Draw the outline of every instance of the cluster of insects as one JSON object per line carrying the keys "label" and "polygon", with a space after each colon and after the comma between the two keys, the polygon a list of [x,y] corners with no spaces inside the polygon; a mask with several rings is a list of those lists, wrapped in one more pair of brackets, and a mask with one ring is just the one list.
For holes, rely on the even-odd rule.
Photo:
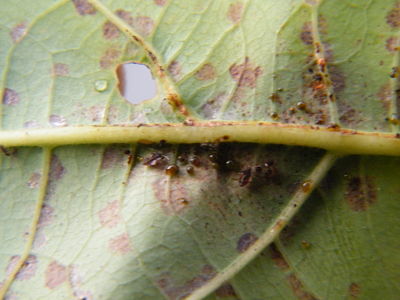
{"label": "cluster of insects", "polygon": [[[211,168],[218,171],[218,176],[230,176],[236,181],[240,187],[256,187],[264,184],[275,183],[279,183],[279,175],[276,164],[273,160],[269,160],[255,163],[252,165],[245,159],[236,159],[233,157],[234,150],[232,144],[226,143],[205,143],[192,146],[188,145],[180,145],[179,151],[175,148],[162,141],[160,143],[152,146],[155,150],[143,158],[142,162],[145,166],[162,171],[169,176],[174,176],[186,174],[193,176],[196,174],[196,169],[200,168],[207,169]],[[179,154],[173,157],[172,152],[179,152]]]}
{"label": "cluster of insects", "polygon": [[240,171],[239,184],[242,187],[251,184],[260,184],[264,182],[273,183],[271,182],[277,183],[279,178],[277,169],[275,166],[273,161],[267,161],[265,163],[244,169],[244,170]]}

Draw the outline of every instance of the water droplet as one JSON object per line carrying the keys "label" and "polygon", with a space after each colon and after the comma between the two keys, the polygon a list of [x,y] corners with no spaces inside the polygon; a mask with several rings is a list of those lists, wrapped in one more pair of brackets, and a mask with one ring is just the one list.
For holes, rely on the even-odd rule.
{"label": "water droplet", "polygon": [[194,173],[194,167],[190,166],[189,165],[186,169],[187,173],[191,175],[195,174]]}
{"label": "water droplet", "polygon": [[176,175],[178,173],[179,169],[180,168],[176,165],[170,165],[165,169],[165,173],[170,176]]}
{"label": "water droplet", "polygon": [[194,156],[190,158],[189,161],[191,164],[197,167],[199,167],[201,165],[201,161],[200,160],[197,156]]}
{"label": "water droplet", "polygon": [[298,109],[302,110],[306,110],[307,106],[305,102],[301,101],[296,104],[296,105]]}
{"label": "water droplet", "polygon": [[187,200],[184,198],[179,198],[178,201],[181,205],[185,205],[185,206],[189,204],[188,200]]}
{"label": "water droplet", "polygon": [[309,180],[307,180],[303,182],[301,186],[302,189],[304,193],[306,193],[310,192],[310,191],[312,187],[312,182]]}
{"label": "water droplet", "polygon": [[108,86],[108,84],[107,80],[97,80],[96,82],[95,80],[94,87],[95,85],[95,90],[99,92],[103,92],[107,90]]}
{"label": "water droplet", "polygon": [[279,118],[279,117],[278,113],[274,112],[273,112],[271,113],[270,114],[271,118],[274,120],[278,120]]}

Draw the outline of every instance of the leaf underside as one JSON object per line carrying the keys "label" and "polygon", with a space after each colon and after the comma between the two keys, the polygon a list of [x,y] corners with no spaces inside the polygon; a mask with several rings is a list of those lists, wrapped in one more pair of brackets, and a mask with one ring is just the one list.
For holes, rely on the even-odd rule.
{"label": "leaf underside", "polygon": [[[294,299],[397,299],[400,287],[399,192],[400,160],[396,157],[372,156],[349,156],[338,159],[333,167],[321,167],[328,154],[323,150],[303,147],[241,143],[199,144],[100,144],[96,145],[68,145],[60,147],[25,147],[2,149],[0,160],[0,299],[153,299]],[[169,0],[62,0],[12,1],[0,0],[0,126],[3,131],[91,125],[161,124],[200,121],[258,121],[327,127],[398,134],[398,82],[400,2],[372,0],[321,1],[313,0],[194,1]],[[136,105],[128,103],[119,92],[116,68],[128,60],[149,65],[158,84],[158,93],[155,98]],[[280,220],[298,197],[310,198],[272,244],[261,244],[265,237],[276,237],[268,230]],[[319,185],[313,174],[323,179]],[[259,255],[253,254],[260,243]]]}

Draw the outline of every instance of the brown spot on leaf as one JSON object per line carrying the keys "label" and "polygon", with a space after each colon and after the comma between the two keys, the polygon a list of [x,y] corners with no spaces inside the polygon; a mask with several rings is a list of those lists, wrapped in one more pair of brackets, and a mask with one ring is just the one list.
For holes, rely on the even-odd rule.
{"label": "brown spot on leaf", "polygon": [[40,217],[38,223],[38,227],[43,227],[48,225],[51,224],[51,223],[53,219],[54,208],[47,204],[44,204],[42,207]]}
{"label": "brown spot on leaf", "polygon": [[343,126],[354,127],[358,125],[358,124],[362,122],[362,114],[346,103],[345,102],[342,102],[338,103],[338,108],[340,116],[339,119],[341,123]]}
{"label": "brown spot on leaf", "polygon": [[232,285],[228,283],[226,283],[224,284],[218,288],[215,292],[217,296],[222,298],[233,297],[237,297],[237,295]]}
{"label": "brown spot on leaf", "polygon": [[120,31],[117,26],[116,26],[112,23],[109,21],[107,21],[103,26],[103,35],[105,39],[110,40],[114,39],[118,37],[120,33]]}
{"label": "brown spot on leaf", "polygon": [[106,204],[108,205],[98,212],[98,215],[101,225],[105,227],[111,228],[118,224],[121,220],[120,211],[120,207],[119,202],[116,200]]}
{"label": "brown spot on leaf", "polygon": [[38,122],[36,121],[28,121],[24,123],[23,126],[25,128],[36,128],[40,127]]}
{"label": "brown spot on leaf", "polygon": [[244,233],[239,239],[237,243],[237,247],[236,248],[238,252],[242,253],[244,252],[258,240],[258,238],[255,234],[251,233]]}
{"label": "brown spot on leaf", "polygon": [[118,16],[123,20],[130,25],[133,25],[133,17],[132,17],[130,12],[120,9],[115,12],[117,16]]}
{"label": "brown spot on leaf", "polygon": [[280,251],[279,251],[274,243],[270,245],[270,254],[271,258],[277,267],[283,270],[288,270],[289,268],[289,266],[287,262]]}
{"label": "brown spot on leaf", "polygon": [[38,188],[40,183],[41,178],[41,174],[36,172],[34,172],[30,177],[27,183],[28,187],[31,188]]}
{"label": "brown spot on leaf", "polygon": [[334,91],[336,94],[341,92],[346,86],[345,77],[343,73],[338,67],[331,65],[329,67],[330,80],[331,79]]}
{"label": "brown spot on leaf", "polygon": [[158,286],[165,292],[170,299],[183,299],[202,286],[210,280],[216,275],[215,269],[209,265],[204,265],[199,275],[189,280],[182,285],[175,285],[171,280],[170,276],[166,275],[162,278],[157,281]]}
{"label": "brown spot on leaf", "polygon": [[179,80],[181,72],[181,67],[179,62],[175,60],[171,62],[168,67],[168,71],[174,80],[177,81]]}
{"label": "brown spot on leaf", "polygon": [[4,105],[10,105],[12,106],[18,104],[20,100],[19,94],[14,90],[12,89],[6,88],[5,87],[2,101]]}
{"label": "brown spot on leaf", "polygon": [[56,261],[52,261],[48,266],[45,272],[45,281],[46,285],[49,289],[53,289],[64,283],[67,280],[68,276],[68,271],[66,267],[60,264]]}
{"label": "brown spot on leaf", "polygon": [[92,4],[91,4],[86,0],[72,0],[77,12],[81,15],[83,16],[86,15],[92,15],[96,14],[96,10]]}
{"label": "brown spot on leaf", "polygon": [[154,0],[154,3],[158,6],[164,6],[167,2],[167,0]]}
{"label": "brown spot on leaf", "polygon": [[49,176],[50,180],[57,180],[61,179],[64,175],[66,171],[64,167],[59,159],[57,155],[52,155],[51,163],[50,172]]}
{"label": "brown spot on leaf", "polygon": [[57,63],[53,65],[53,74],[56,76],[67,76],[69,73],[69,69],[68,65],[61,63]]}
{"label": "brown spot on leaf", "polygon": [[66,118],[62,116],[53,114],[49,116],[49,122],[52,126],[57,127],[63,127],[68,125]]}
{"label": "brown spot on leaf", "polygon": [[232,3],[229,7],[227,15],[229,20],[235,24],[238,24],[240,21],[242,16],[243,10],[244,7],[242,2],[235,2],[237,3]]}
{"label": "brown spot on leaf", "polygon": [[12,272],[13,272],[17,265],[21,257],[19,255],[15,255],[10,258],[8,263],[6,267],[6,275],[7,277],[10,276]]}
{"label": "brown spot on leaf", "polygon": [[345,196],[346,201],[352,210],[357,211],[363,211],[367,210],[369,206],[377,201],[377,191],[376,186],[372,177],[368,176],[364,176],[360,177],[353,177],[348,180],[346,189]]}
{"label": "brown spot on leaf", "polygon": [[138,16],[133,19],[133,21],[132,25],[140,35],[144,36],[148,36],[153,30],[154,26],[154,22],[150,17],[146,16]]}
{"label": "brown spot on leaf", "polygon": [[390,109],[391,103],[392,91],[390,83],[388,81],[388,83],[382,86],[379,91],[377,95],[378,98],[381,102],[384,108],[388,110]]}
{"label": "brown spot on leaf", "polygon": [[125,157],[123,151],[119,148],[114,147],[116,146],[110,146],[105,149],[103,156],[101,167],[103,169],[107,169],[111,168],[116,165],[122,165],[125,161]]}
{"label": "brown spot on leaf", "polygon": [[14,43],[17,43],[21,41],[26,34],[26,31],[27,27],[26,22],[23,22],[16,25],[11,29],[10,34],[12,39]]}
{"label": "brown spot on leaf", "polygon": [[390,10],[386,17],[386,20],[389,25],[390,26],[394,28],[399,28],[400,26],[400,2],[397,2],[394,7],[394,8]]}
{"label": "brown spot on leaf", "polygon": [[350,284],[348,291],[348,293],[352,300],[353,299],[357,299],[360,294],[361,290],[361,289],[359,285],[353,282],[353,283]]}
{"label": "brown spot on leaf", "polygon": [[214,79],[216,77],[216,73],[215,69],[213,65],[209,63],[205,64],[204,64],[200,70],[196,72],[196,77],[197,79],[202,81]]}
{"label": "brown spot on leaf", "polygon": [[[179,178],[175,179],[167,179],[163,178],[157,180],[152,184],[155,191],[155,194],[158,200],[160,201],[163,212],[167,215],[174,215],[182,213],[184,209],[188,207],[189,199],[187,191],[184,185],[180,184]],[[170,185],[168,184],[168,180],[177,181]]]}
{"label": "brown spot on leaf", "polygon": [[101,58],[99,63],[101,68],[106,69],[113,67],[115,64],[120,55],[120,51],[116,49],[112,48],[108,49],[107,49]]}
{"label": "brown spot on leaf", "polygon": [[290,274],[287,278],[288,281],[290,285],[295,296],[300,300],[317,300],[317,298],[313,296],[313,295],[306,291],[305,290],[303,285],[298,277],[294,274]]}
{"label": "brown spot on leaf", "polygon": [[257,79],[262,73],[262,71],[261,67],[257,66],[253,66],[250,62],[248,57],[246,57],[244,63],[239,65],[235,64],[231,66],[229,70],[232,78],[237,82],[239,87],[244,87],[255,88]]}
{"label": "brown spot on leaf", "polygon": [[37,268],[37,264],[38,262],[36,256],[32,255],[29,255],[27,259],[26,259],[18,273],[17,272],[16,279],[19,280],[27,280],[31,278],[35,275]]}
{"label": "brown spot on leaf", "polygon": [[389,52],[395,52],[399,50],[399,41],[397,37],[391,36],[393,37],[390,37],[386,40],[385,47]]}
{"label": "brown spot on leaf", "polygon": [[109,249],[114,253],[121,255],[129,253],[132,249],[130,244],[130,240],[128,235],[129,234],[125,233],[114,238],[109,241]]}
{"label": "brown spot on leaf", "polygon": [[90,120],[93,122],[98,122],[103,119],[105,111],[105,107],[100,105],[95,105],[90,107],[89,107],[82,110],[82,115],[83,115],[85,119]]}
{"label": "brown spot on leaf", "polygon": [[304,44],[308,45],[312,45],[313,43],[312,26],[311,22],[305,22],[302,28],[300,35],[300,37]]}

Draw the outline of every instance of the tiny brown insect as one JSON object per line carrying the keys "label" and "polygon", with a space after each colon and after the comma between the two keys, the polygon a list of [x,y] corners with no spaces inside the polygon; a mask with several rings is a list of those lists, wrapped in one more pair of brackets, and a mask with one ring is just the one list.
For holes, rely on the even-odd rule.
{"label": "tiny brown insect", "polygon": [[191,175],[195,174],[194,173],[194,169],[193,166],[188,166],[186,169],[187,173]]}
{"label": "tiny brown insect", "polygon": [[165,172],[167,175],[172,176],[177,174],[179,170],[179,167],[176,165],[170,165],[166,167]]}
{"label": "tiny brown insect", "polygon": [[200,160],[197,156],[194,156],[190,158],[189,161],[190,163],[196,167],[199,167],[201,165],[201,161]]}
{"label": "tiny brown insect", "polygon": [[163,167],[167,164],[168,160],[169,159],[162,154],[158,152],[155,153],[151,153],[153,154],[149,157],[144,159],[143,164],[149,167],[156,168],[161,168]]}
{"label": "tiny brown insect", "polygon": [[242,187],[248,185],[252,180],[252,172],[251,167],[240,172],[241,176],[240,174],[239,181],[239,185]]}

